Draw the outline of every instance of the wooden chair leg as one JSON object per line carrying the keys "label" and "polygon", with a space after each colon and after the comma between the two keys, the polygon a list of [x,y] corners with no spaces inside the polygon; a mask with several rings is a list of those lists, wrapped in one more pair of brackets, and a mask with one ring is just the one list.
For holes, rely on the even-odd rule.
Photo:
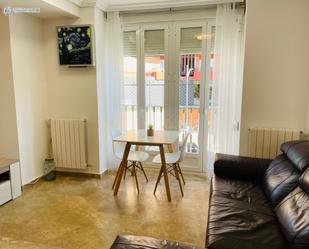
{"label": "wooden chair leg", "polygon": [[184,186],[186,184],[184,178],[183,173],[182,175],[182,171],[179,164],[177,162],[177,167],[181,177],[183,181]]}
{"label": "wooden chair leg", "polygon": [[144,175],[147,182],[148,182],[148,179],[143,167],[141,162],[139,162],[140,168]]}
{"label": "wooden chair leg", "polygon": [[130,152],[131,144],[130,142],[127,142],[126,145],[124,152],[122,161],[121,165],[119,169],[119,174],[117,178],[114,190],[114,195],[115,197],[118,193],[122,178],[123,174],[123,172],[127,166],[127,162],[129,153]]}
{"label": "wooden chair leg", "polygon": [[127,166],[124,170],[124,176],[123,177],[125,181],[126,178]]}
{"label": "wooden chair leg", "polygon": [[[129,171],[131,172],[131,176],[134,176],[134,174],[133,170]],[[132,165],[136,163],[137,162],[132,162]]]}
{"label": "wooden chair leg", "polygon": [[173,167],[177,181],[178,181],[182,196],[184,196],[183,190],[180,177],[179,175],[179,171],[177,165],[178,164],[173,164]]}
{"label": "wooden chair leg", "polygon": [[135,178],[137,189],[139,193],[139,188],[137,176],[136,171],[136,165],[134,161],[133,163],[133,167],[132,165],[133,170],[133,174]]}
{"label": "wooden chair leg", "polygon": [[155,194],[159,183],[161,179],[163,172],[163,170],[161,166],[160,170],[156,183],[155,188],[153,194]]}

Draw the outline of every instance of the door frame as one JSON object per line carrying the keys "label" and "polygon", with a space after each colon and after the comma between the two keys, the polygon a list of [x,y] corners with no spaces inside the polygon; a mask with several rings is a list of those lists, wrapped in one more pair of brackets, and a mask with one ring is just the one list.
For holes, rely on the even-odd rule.
{"label": "door frame", "polygon": [[[168,24],[164,23],[164,24],[139,23],[141,24],[132,24],[123,26],[122,32],[131,31],[136,31],[136,39],[137,61],[137,125],[138,129],[145,129],[146,114],[145,83],[145,57],[144,48],[145,40],[144,35],[145,31],[150,30],[164,30],[164,93],[165,93],[166,89],[168,84],[169,78],[167,67],[169,59],[168,52],[168,44],[169,46],[168,39],[169,41],[168,32]],[[167,106],[165,101],[166,99],[165,94],[164,94],[164,110]],[[164,124],[166,120],[164,116]]]}
{"label": "door frame", "polygon": [[[199,153],[197,154],[186,153],[186,158],[190,158],[197,159],[198,163],[197,170],[201,172],[203,171],[203,161],[204,155],[204,151],[207,151],[207,143],[204,143],[204,137],[207,137],[207,129],[205,129],[205,123],[207,123],[207,116],[205,116],[205,100],[208,93],[208,89],[206,79],[206,70],[207,50],[206,50],[208,40],[204,39],[200,42],[202,43],[201,52],[202,59],[201,72],[200,87],[201,85],[200,92],[200,97],[199,120],[199,132],[198,130],[199,138]],[[176,66],[175,70],[176,86],[175,92],[177,93],[177,104],[177,114],[178,126],[179,124],[179,86],[180,64],[180,58],[179,60],[181,54],[180,50],[181,34],[181,29],[186,28],[195,28],[199,27],[202,29],[202,33],[207,34],[207,21],[201,20],[194,20],[190,21],[184,21],[175,23],[174,29],[175,27],[176,50],[176,54],[175,59],[177,60],[175,64]]]}
{"label": "door frame", "polygon": [[[208,20],[207,23],[207,29],[206,35],[208,38],[208,40],[206,48],[206,55],[207,57],[205,61],[206,63],[205,68],[206,66],[206,75],[205,73],[206,80],[205,78],[206,85],[205,83],[206,88],[205,97],[207,96],[207,98],[205,98],[204,109],[203,113],[204,113],[205,118],[204,131],[202,132],[206,132],[207,136],[204,135],[203,140],[203,144],[207,147],[204,147],[204,152],[202,158],[202,171],[207,173],[208,169],[208,138],[209,134],[208,125],[209,102],[210,88],[210,77],[209,79],[210,73],[210,67],[211,59],[210,61],[211,47],[211,39],[209,42],[209,38],[210,40],[212,36],[212,27],[217,25],[215,20]],[[207,99],[208,101],[205,100]]]}
{"label": "door frame", "polygon": [[[135,24],[132,20],[123,26],[123,31],[136,31],[137,67],[137,122],[139,128],[145,128],[145,96],[145,92],[144,35],[145,30],[164,30],[165,48],[164,99],[164,125],[165,129],[175,129],[179,128],[179,75],[180,65],[179,61],[180,51],[180,29],[188,27],[202,27],[202,31],[206,33],[207,37],[211,37],[211,26],[215,25],[215,18],[211,17],[207,17],[188,20],[180,21],[170,18],[161,22],[155,21],[155,24],[149,20],[145,21],[137,21]],[[198,160],[198,167],[184,167],[184,169],[197,172],[207,172],[207,143],[208,131],[207,127],[208,119],[208,111],[209,81],[207,77],[209,74],[210,59],[208,55],[210,51],[210,44],[209,39],[202,41],[202,63],[201,67],[205,70],[201,72],[200,120],[199,134],[202,134],[199,140],[199,155],[187,154],[185,157]]]}

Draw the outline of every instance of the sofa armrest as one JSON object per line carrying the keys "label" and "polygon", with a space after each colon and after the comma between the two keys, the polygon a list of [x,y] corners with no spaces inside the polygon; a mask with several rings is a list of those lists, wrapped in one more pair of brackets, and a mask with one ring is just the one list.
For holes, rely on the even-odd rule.
{"label": "sofa armrest", "polygon": [[269,165],[272,160],[266,159],[262,159],[246,157],[230,155],[222,154],[216,154],[216,157],[214,165],[214,172],[216,176],[240,180],[244,180],[257,181],[261,180],[265,172]]}

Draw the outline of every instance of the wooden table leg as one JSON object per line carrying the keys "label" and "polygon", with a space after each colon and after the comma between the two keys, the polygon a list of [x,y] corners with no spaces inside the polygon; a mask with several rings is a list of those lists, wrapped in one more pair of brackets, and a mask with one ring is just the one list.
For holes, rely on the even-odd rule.
{"label": "wooden table leg", "polygon": [[124,152],[122,161],[119,169],[119,173],[117,179],[116,178],[116,183],[114,191],[114,195],[117,195],[122,178],[125,169],[126,169],[128,161],[127,161],[131,146],[131,143],[127,142],[126,145],[125,150]]}
{"label": "wooden table leg", "polygon": [[165,159],[164,150],[163,144],[161,144],[159,145],[161,158],[162,167],[161,165],[163,172],[164,177],[166,192],[168,201],[171,201],[171,196],[168,177],[167,167]]}
{"label": "wooden table leg", "polygon": [[112,189],[114,189],[116,183],[119,173],[122,162],[121,161],[118,167],[116,175],[112,186]]}

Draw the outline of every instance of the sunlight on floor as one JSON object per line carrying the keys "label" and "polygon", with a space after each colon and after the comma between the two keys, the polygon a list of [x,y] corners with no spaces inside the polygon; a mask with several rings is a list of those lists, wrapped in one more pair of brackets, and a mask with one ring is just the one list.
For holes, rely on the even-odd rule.
{"label": "sunlight on floor", "polygon": [[133,177],[127,176],[126,180],[122,183],[117,197],[114,197],[111,188],[114,176],[109,174],[100,179],[59,176],[56,181],[50,182],[41,181],[34,185],[26,187],[21,197],[0,207],[0,231],[1,235],[0,248],[25,249],[31,248],[50,249],[60,248],[67,249],[108,249],[115,238],[117,234],[129,234],[149,236],[184,242],[204,247],[206,225],[209,187],[208,179],[202,175],[185,175],[187,183],[184,189],[185,198],[182,198],[176,180],[170,177],[172,200],[171,204],[167,201],[164,186],[161,182],[155,197],[153,193],[157,172],[148,171],[149,183],[145,182],[143,176],[139,175],[140,194],[137,194]]}

